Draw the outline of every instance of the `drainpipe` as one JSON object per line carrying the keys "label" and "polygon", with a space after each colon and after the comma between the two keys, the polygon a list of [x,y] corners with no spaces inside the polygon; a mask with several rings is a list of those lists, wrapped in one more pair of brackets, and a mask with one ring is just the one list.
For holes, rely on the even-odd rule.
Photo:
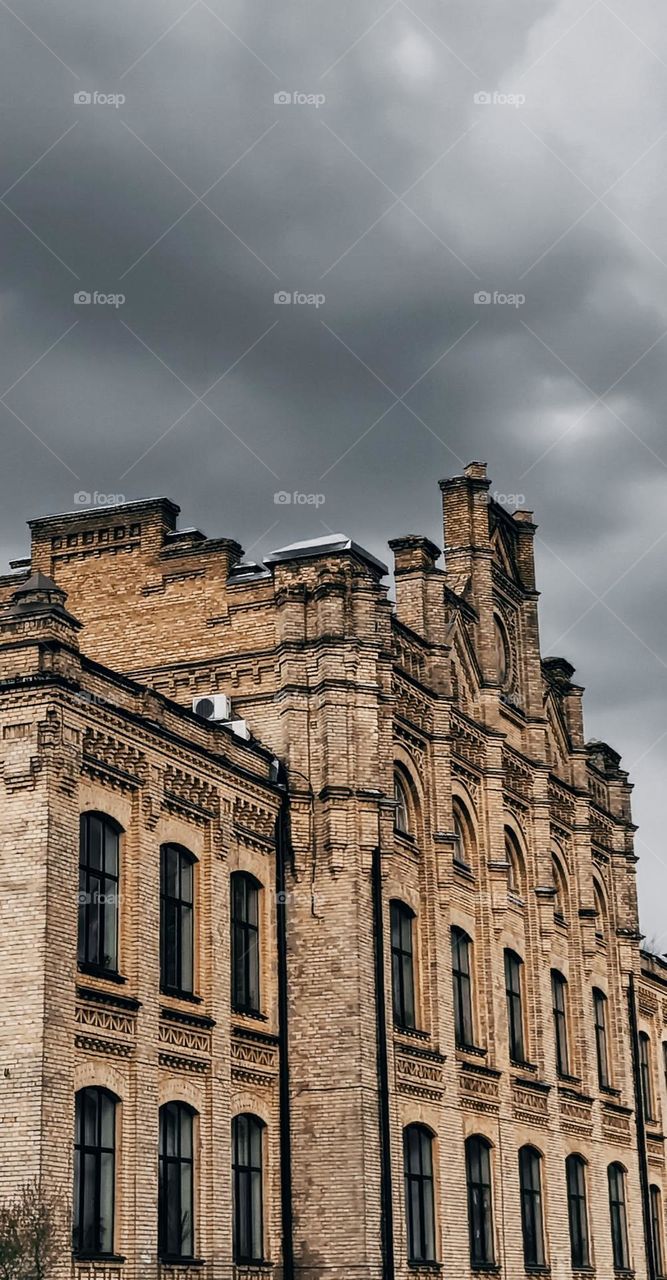
{"label": "drainpipe", "polygon": [[280,1162],[283,1280],[294,1280],[293,1213],[292,1184],[288,1009],[286,861],[291,855],[289,816],[289,797],[285,767],[276,761],[278,784],[283,793],[281,806],[276,825],[276,915],[277,937],[279,1065]]}
{"label": "drainpipe", "polygon": [[642,1202],[644,1235],[649,1280],[658,1280],[654,1250],[649,1180],[648,1155],[645,1124],[644,1103],[640,1065],[640,1053],[634,973],[629,974],[628,999],[634,1085],[639,1171]]}
{"label": "drainpipe", "polygon": [[394,1280],[393,1203],[390,1128],[389,1087],[385,990],[384,929],[381,858],[380,847],[373,851],[372,874],[375,968],[377,1066],[378,1087],[380,1154],[382,1272],[383,1280]]}

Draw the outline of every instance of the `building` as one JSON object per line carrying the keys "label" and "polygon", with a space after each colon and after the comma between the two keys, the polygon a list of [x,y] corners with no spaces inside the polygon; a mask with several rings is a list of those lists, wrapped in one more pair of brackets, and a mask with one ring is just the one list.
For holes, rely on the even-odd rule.
{"label": "building", "polygon": [[[262,565],[245,563],[237,542],[177,528],[178,508],[163,498],[33,520],[31,556],[0,581],[0,966],[0,1196],[34,1175],[71,1196],[74,1233],[64,1224],[58,1280],[402,1280],[432,1273],[463,1280],[479,1275],[656,1279],[664,1273],[667,965],[640,951],[629,781],[615,750],[583,736],[582,690],[565,658],[540,656],[531,512],[508,513],[490,498],[485,466],[476,462],[442,483],[445,559],[426,537],[393,539],[396,604],[388,602],[385,566],[347,537],[329,537],[275,551]],[[227,697],[252,736],[192,713],[194,698]]]}

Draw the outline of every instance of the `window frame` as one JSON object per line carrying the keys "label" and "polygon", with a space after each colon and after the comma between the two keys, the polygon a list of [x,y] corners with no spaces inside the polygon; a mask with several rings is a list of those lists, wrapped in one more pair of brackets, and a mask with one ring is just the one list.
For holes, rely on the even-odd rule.
{"label": "window frame", "polygon": [[[470,1261],[471,1269],[481,1269],[495,1266],[495,1241],[493,1207],[493,1175],[491,1161],[492,1144],[483,1134],[472,1134],[465,1141],[465,1155]],[[478,1171],[475,1176],[474,1161]]]}
{"label": "window frame", "polygon": [[652,1183],[649,1189],[652,1239],[655,1268],[658,1280],[664,1280],[665,1274],[664,1221],[662,1195],[660,1186]]}
{"label": "window frame", "polygon": [[[232,1201],[233,1259],[235,1264],[240,1266],[264,1264],[266,1258],[264,1211],[265,1122],[254,1113],[240,1112],[232,1118]],[[244,1124],[246,1128],[247,1161],[242,1162],[241,1147],[243,1141],[242,1128]],[[241,1239],[251,1242],[249,1252],[241,1248]],[[258,1159],[253,1159],[253,1145],[259,1153]],[[259,1221],[255,1220],[255,1211],[259,1209]],[[258,1251],[255,1246],[258,1237],[261,1243]]]}
{"label": "window frame", "polygon": [[[77,942],[77,963],[79,970],[103,976],[117,976],[119,972],[120,930],[120,909],[121,841],[124,830],[115,818],[99,810],[85,810],[79,816],[79,888]],[[95,867],[91,861],[91,830],[94,822],[100,823],[100,867]],[[107,932],[112,921],[113,949],[108,964],[103,958]],[[109,835],[115,840],[115,871],[109,869],[107,865]],[[97,925],[96,958],[91,958],[89,943],[96,919]],[[93,889],[94,880],[98,886]]]}
{"label": "window frame", "polygon": [[[261,922],[262,884],[253,874],[239,869],[230,876],[231,969],[231,1004],[234,1011],[257,1016],[261,1011]],[[244,917],[237,916],[237,888],[243,884]],[[255,922],[248,918],[250,902],[254,902]],[[239,976],[238,966],[242,962],[242,981],[238,983]],[[239,956],[239,942],[242,948]]]}
{"label": "window frame", "polygon": [[593,988],[594,1022],[598,1076],[598,1084],[600,1089],[607,1090],[611,1087],[611,1079],[609,1062],[608,1025],[607,1013],[608,1009],[608,998],[605,992],[600,988]]}
{"label": "window frame", "polygon": [[648,1123],[652,1123],[656,1120],[655,1109],[655,1100],[653,1084],[652,1059],[652,1044],[650,1035],[642,1029],[638,1034],[639,1054],[639,1064],[644,1120]]}
{"label": "window frame", "polygon": [[[433,1150],[434,1135],[428,1127],[418,1122],[405,1126],[403,1133],[403,1150],[407,1253],[409,1265],[414,1266],[435,1262],[437,1258],[437,1247],[435,1213],[436,1209]],[[413,1150],[411,1140],[414,1135],[417,1141],[417,1168],[412,1167]]]}
{"label": "window frame", "polygon": [[394,816],[394,833],[414,840],[412,817],[412,810],[409,793],[409,785],[401,770],[395,765],[393,773],[393,796],[395,805]]}
{"label": "window frame", "polygon": [[[194,1108],[182,1100],[173,1100],[161,1105],[159,1112],[158,1253],[160,1263],[173,1263],[188,1262],[195,1258],[196,1225],[195,1220],[195,1129],[197,1114]],[[180,1248],[176,1250],[170,1249],[170,1210],[169,1197],[170,1183],[169,1170],[174,1166],[178,1172],[176,1183],[178,1195],[178,1216],[180,1220]],[[190,1252],[184,1247],[183,1207],[184,1171],[186,1175],[190,1218]],[[166,1121],[170,1115],[176,1116],[177,1153],[173,1155],[168,1154],[168,1136]],[[183,1155],[183,1123],[185,1119],[189,1124],[189,1155]]]}
{"label": "window frame", "polygon": [[610,1222],[614,1268],[618,1273],[630,1270],[630,1259],[627,1214],[626,1185],[626,1170],[620,1162],[611,1162],[607,1168],[609,1201]]}
{"label": "window frame", "polygon": [[[176,842],[165,842],[160,847],[160,990],[165,994],[188,999],[195,994],[195,963],[196,951],[195,938],[196,916],[195,911],[197,858],[188,848]],[[168,874],[167,861],[170,851],[178,855],[177,891],[174,895],[167,889]],[[183,874],[186,866],[190,873],[190,899],[183,896]],[[169,915],[175,922],[174,936],[172,940],[169,930]],[[184,967],[190,967],[190,979],[189,986],[184,981]],[[171,983],[169,979],[171,968],[175,969],[176,982]],[[188,949],[187,966],[184,966],[185,945]],[[173,946],[174,965],[171,965],[170,946]],[[189,922],[189,929],[184,928],[185,922]]]}
{"label": "window frame", "polygon": [[[101,1086],[91,1085],[78,1090],[75,1095],[75,1113],[72,1236],[72,1255],[81,1260],[110,1259],[115,1257],[116,1207],[116,1180],[117,1122],[119,1099],[109,1090]],[[81,1232],[86,1227],[88,1200],[91,1194],[89,1167],[91,1157],[93,1168],[92,1176],[93,1226],[95,1237],[93,1242],[81,1241]],[[92,1144],[86,1141],[87,1117],[85,1111],[87,1102],[94,1100],[95,1109],[94,1121],[95,1139]],[[102,1201],[108,1196],[111,1208],[111,1219],[106,1242],[102,1218]],[[104,1129],[109,1124],[111,1131],[111,1145],[104,1142]],[[103,1196],[104,1178],[111,1180]]]}
{"label": "window frame", "polygon": [[586,1176],[587,1162],[579,1153],[573,1152],[566,1158],[566,1183],[571,1260],[572,1270],[587,1270],[591,1265],[590,1238],[588,1216],[587,1180]]}
{"label": "window frame", "polygon": [[542,1156],[538,1149],[529,1143],[520,1148],[518,1155],[524,1265],[526,1269],[544,1269],[547,1264],[542,1183]]}
{"label": "window frame", "polygon": [[[510,1061],[517,1065],[525,1065],[527,1061],[524,1016],[524,1002],[523,998],[524,984],[524,960],[512,948],[504,948],[504,966],[508,1032],[508,1045]],[[516,976],[516,983],[512,985],[511,980]]]}
{"label": "window frame", "polygon": [[557,1075],[566,1078],[570,1076],[569,1033],[568,1024],[568,981],[560,970],[551,969],[552,1007]]}
{"label": "window frame", "polygon": [[455,1039],[456,1047],[463,1050],[475,1048],[475,1027],[473,989],[472,939],[462,927],[454,924],[451,928],[452,969]]}
{"label": "window frame", "polygon": [[476,846],[471,820],[464,802],[456,794],[452,799],[452,819],[454,839],[453,862],[455,868],[470,874],[474,873],[473,858]]}
{"label": "window frame", "polygon": [[[390,939],[392,982],[392,1008],[394,1025],[399,1029],[415,1030],[417,1026],[417,1007],[415,973],[415,930],[414,925],[417,918],[411,907],[401,899],[391,899],[390,904]],[[406,927],[408,944],[406,946]]]}

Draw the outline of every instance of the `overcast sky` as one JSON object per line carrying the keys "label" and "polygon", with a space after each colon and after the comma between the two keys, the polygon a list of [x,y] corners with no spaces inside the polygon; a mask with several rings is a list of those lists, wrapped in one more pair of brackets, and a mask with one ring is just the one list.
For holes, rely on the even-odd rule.
{"label": "overcast sky", "polygon": [[[28,517],[73,508],[76,494],[169,495],[183,507],[182,523],[238,538],[254,559],[296,538],[344,530],[385,559],[388,537],[422,531],[442,543],[438,480],[474,458],[487,460],[495,494],[537,513],[543,652],[567,655],[586,689],[587,734],[612,742],[634,777],[643,928],[667,950],[665,808],[667,772],[666,513],[667,224],[664,201],[667,142],[667,39],[660,0],[414,0],[192,1],[0,0],[2,266],[0,388],[3,472],[0,530],[3,560],[26,553]],[[279,290],[311,301],[273,302]],[[77,305],[79,291],[99,298]]]}

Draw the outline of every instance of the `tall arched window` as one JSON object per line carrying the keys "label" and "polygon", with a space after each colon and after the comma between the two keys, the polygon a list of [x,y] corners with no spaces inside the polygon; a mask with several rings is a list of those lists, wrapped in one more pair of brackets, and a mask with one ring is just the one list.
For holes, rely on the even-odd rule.
{"label": "tall arched window", "polygon": [[554,904],[554,917],[557,923],[562,925],[566,924],[569,916],[568,905],[568,889],[567,878],[561,862],[557,854],[552,854],[552,867],[553,883],[555,891]]}
{"label": "tall arched window", "polygon": [[80,816],[78,940],[78,962],[80,967],[100,971],[116,972],[118,967],[119,865],[120,825],[102,813],[86,812]]}
{"label": "tall arched window", "polygon": [[468,1138],[465,1145],[471,1266],[475,1267],[493,1265],[495,1258],[493,1234],[493,1215],[490,1153],[491,1145],[486,1138],[477,1135]]}
{"label": "tall arched window", "polygon": [[405,1194],[408,1244],[408,1259],[411,1264],[436,1261],[435,1240],[435,1224],[432,1139],[430,1132],[423,1125],[415,1124],[404,1128],[404,1160]]}
{"label": "tall arched window", "polygon": [[593,884],[594,904],[596,912],[595,932],[597,941],[601,943],[605,941],[607,930],[607,906],[604,892],[599,882],[595,878]]}
{"label": "tall arched window", "polygon": [[161,986],[163,991],[176,994],[189,994],[193,992],[194,970],[194,856],[182,847],[174,844],[166,844],[161,847]]}
{"label": "tall arched window", "polygon": [[453,927],[451,933],[455,1034],[456,1044],[462,1048],[474,1047],[473,1013],[471,971],[471,939],[461,928]]}
{"label": "tall arched window", "polygon": [[523,960],[514,951],[507,949],[504,953],[504,961],[509,1040],[509,1056],[513,1062],[520,1064],[526,1061],[525,1049],[522,987]]}
{"label": "tall arched window", "polygon": [[519,1153],[519,1166],[524,1262],[526,1267],[543,1267],[545,1263],[545,1255],[541,1177],[541,1155],[533,1146],[524,1146]]}
{"label": "tall arched window", "polygon": [[505,859],[508,865],[508,884],[509,892],[515,897],[524,897],[524,874],[523,859],[517,838],[510,827],[506,827],[504,834]]}
{"label": "tall arched window", "polygon": [[395,1022],[399,1027],[414,1028],[416,1024],[414,970],[413,931],[414,913],[406,904],[399,901],[392,901],[390,907],[392,972],[393,1013]]}
{"label": "tall arched window", "polygon": [[569,1072],[569,1061],[567,1015],[567,982],[563,974],[556,970],[551,971],[554,1034],[555,1044],[557,1073],[562,1076],[567,1076]]}
{"label": "tall arched window", "polygon": [[587,1210],[586,1185],[586,1162],[581,1155],[574,1153],[566,1159],[566,1174],[572,1269],[587,1269],[590,1265],[590,1255]]}
{"label": "tall arched window", "polygon": [[597,1064],[599,1088],[608,1089],[610,1084],[607,1037],[607,997],[600,989],[594,988],[593,995]]}
{"label": "tall arched window", "polygon": [[231,914],[232,930],[231,945],[232,967],[232,1005],[234,1009],[248,1013],[258,1013],[260,1009],[259,906],[260,884],[249,874],[238,872],[231,876]]}
{"label": "tall arched window", "polygon": [[403,834],[410,834],[410,807],[406,785],[399,772],[395,769],[394,776],[394,800],[395,804],[394,825],[396,831]]}
{"label": "tall arched window", "polygon": [[161,1107],[159,1117],[159,1242],[160,1260],[164,1262],[177,1262],[194,1257],[194,1175],[193,1132],[194,1110],[184,1102],[174,1101]]}
{"label": "tall arched window", "polygon": [[502,690],[506,691],[511,687],[513,679],[513,664],[511,648],[506,628],[502,619],[496,614],[494,618],[494,634],[499,683]]}
{"label": "tall arched window", "polygon": [[621,1271],[630,1269],[627,1223],[627,1213],[625,1195],[625,1168],[619,1163],[612,1163],[608,1167],[610,1218],[614,1264],[615,1269]]}
{"label": "tall arched window", "polygon": [[652,1079],[652,1058],[650,1036],[645,1032],[639,1032],[639,1059],[642,1096],[645,1120],[651,1122],[654,1118],[654,1103]]}
{"label": "tall arched window", "polygon": [[264,1261],[263,1194],[263,1144],[264,1124],[257,1116],[245,1113],[235,1116],[232,1123],[233,1190],[233,1245],[234,1261],[239,1264],[258,1263]]}
{"label": "tall arched window", "polygon": [[471,823],[463,804],[456,797],[453,802],[453,830],[455,838],[453,854],[453,858],[455,865],[469,871],[472,870],[474,847],[474,840]]}
{"label": "tall arched window", "polygon": [[75,1108],[74,1183],[73,1202],[73,1252],[81,1256],[110,1256],[114,1254],[115,1149],[116,1098],[106,1089],[91,1086],[76,1093]]}
{"label": "tall arched window", "polygon": [[653,1184],[650,1188],[651,1221],[652,1239],[656,1276],[661,1280],[665,1277],[664,1227],[661,1190],[659,1186]]}

